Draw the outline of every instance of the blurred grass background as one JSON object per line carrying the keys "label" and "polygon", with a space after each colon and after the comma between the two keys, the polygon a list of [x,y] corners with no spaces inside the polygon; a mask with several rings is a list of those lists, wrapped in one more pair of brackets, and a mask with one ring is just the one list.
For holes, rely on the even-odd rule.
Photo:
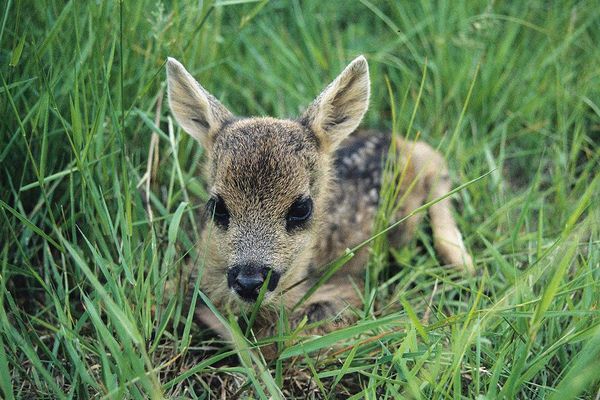
{"label": "blurred grass background", "polygon": [[[600,134],[600,9],[596,1],[524,2],[423,0],[414,2],[352,1],[102,1],[6,0],[0,8],[0,391],[4,398],[209,398],[217,396],[263,398],[299,397],[412,398],[598,398],[600,362],[599,138]],[[367,293],[365,310],[358,325],[335,335],[303,341],[301,331],[286,334],[280,359],[268,365],[241,337],[234,352],[194,326],[181,298],[164,299],[163,284],[196,254],[197,222],[205,194],[199,174],[202,149],[176,127],[170,130],[164,93],[165,57],[177,57],[207,89],[238,115],[296,116],[357,54],[365,54],[370,64],[373,95],[363,126],[414,135],[441,149],[447,157],[454,182],[458,184],[492,173],[457,194],[457,217],[480,274],[471,279],[439,265],[425,229],[413,245],[392,251],[395,262]],[[138,185],[146,171],[152,131],[159,135],[159,163],[149,199],[154,221],[146,213],[144,185]],[[343,346],[335,353],[321,351],[334,341]],[[392,127],[392,102],[398,112]],[[406,131],[416,108],[412,131]]]}

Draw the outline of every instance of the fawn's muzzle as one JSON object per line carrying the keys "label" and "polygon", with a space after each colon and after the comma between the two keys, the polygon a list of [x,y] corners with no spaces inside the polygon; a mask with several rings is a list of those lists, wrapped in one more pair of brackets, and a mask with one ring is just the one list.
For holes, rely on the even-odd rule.
{"label": "fawn's muzzle", "polygon": [[246,302],[254,302],[257,298],[260,290],[268,277],[267,291],[273,291],[276,287],[280,277],[279,273],[264,265],[254,264],[245,264],[241,265],[236,265],[228,269],[227,276],[228,286],[232,289]]}

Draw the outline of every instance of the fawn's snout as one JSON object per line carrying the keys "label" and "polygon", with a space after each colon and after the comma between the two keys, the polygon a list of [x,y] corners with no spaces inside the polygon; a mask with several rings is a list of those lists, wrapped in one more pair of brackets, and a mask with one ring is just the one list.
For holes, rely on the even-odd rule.
{"label": "fawn's snout", "polygon": [[276,288],[280,277],[279,273],[264,265],[250,264],[236,265],[228,269],[227,276],[228,287],[233,290],[243,300],[247,302],[253,302],[257,299],[260,289],[268,278],[267,290],[272,291]]}

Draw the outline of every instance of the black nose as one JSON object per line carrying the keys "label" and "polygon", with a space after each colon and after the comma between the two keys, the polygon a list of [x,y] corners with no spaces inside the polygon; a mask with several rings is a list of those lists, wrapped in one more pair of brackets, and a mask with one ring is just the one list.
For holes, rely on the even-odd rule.
{"label": "black nose", "polygon": [[237,275],[235,282],[239,288],[243,291],[251,292],[258,288],[263,284],[264,280],[263,276],[258,272],[252,272],[248,273],[244,271]]}
{"label": "black nose", "polygon": [[274,271],[270,268],[266,266],[257,264],[246,264],[242,265],[236,265],[230,268],[227,274],[228,286],[234,290],[243,300],[250,302],[254,302],[257,298],[260,290],[263,284],[269,275],[269,270],[271,273],[267,289],[271,291],[275,289],[279,280],[279,274]]}

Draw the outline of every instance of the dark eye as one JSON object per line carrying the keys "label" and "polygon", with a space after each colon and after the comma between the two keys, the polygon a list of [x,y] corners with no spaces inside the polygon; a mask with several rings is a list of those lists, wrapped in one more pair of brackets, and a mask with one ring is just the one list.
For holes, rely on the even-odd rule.
{"label": "dark eye", "polygon": [[313,207],[313,203],[311,197],[304,197],[296,200],[290,207],[286,216],[286,229],[289,231],[294,229],[303,227],[310,219],[312,215]]}
{"label": "dark eye", "polygon": [[207,204],[207,212],[210,219],[211,217],[216,224],[226,229],[228,228],[230,215],[225,203],[221,196],[217,195],[209,200]]}

